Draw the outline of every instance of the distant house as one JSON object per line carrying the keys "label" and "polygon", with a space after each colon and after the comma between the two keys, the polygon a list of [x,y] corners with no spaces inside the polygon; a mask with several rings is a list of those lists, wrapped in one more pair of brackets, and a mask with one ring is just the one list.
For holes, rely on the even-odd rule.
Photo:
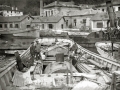
{"label": "distant house", "polygon": [[56,1],[54,2],[53,2],[49,4],[44,6],[44,16],[48,16],[46,17],[53,16],[57,16],[55,15],[64,16],[68,16],[68,14],[70,11],[79,10],[80,10],[80,6],[74,4],[74,2],[70,1],[72,2],[64,2],[60,1]]}
{"label": "distant house", "polygon": [[29,15],[24,15],[22,16],[16,16],[6,17],[0,16],[0,30],[22,30],[26,29],[31,28],[31,21],[34,19]]}
{"label": "distant house", "polygon": [[[109,18],[108,14],[104,12],[102,13],[98,13],[91,18],[91,27],[92,31],[96,31],[105,30],[107,26],[107,21]],[[119,18],[120,18],[120,11],[116,11],[118,12],[114,12],[116,13],[116,17]]]}
{"label": "distant house", "polygon": [[42,30],[51,30],[49,29],[54,30],[64,29],[66,27],[65,24],[65,19],[63,17],[59,16],[46,17],[34,16],[33,15],[34,19],[32,22],[31,27],[32,27]]}
{"label": "distant house", "polygon": [[6,5],[0,5],[0,15],[5,17],[12,16],[22,16],[23,14],[23,12],[17,9],[19,8],[15,7],[11,7]]}
{"label": "distant house", "polygon": [[[101,3],[103,4],[97,5],[94,7],[98,10],[101,10],[103,12],[107,12],[107,8],[106,3]],[[113,0],[112,4],[113,2],[113,7],[114,11],[120,11],[120,1],[118,0],[119,1],[115,0],[117,1]]]}
{"label": "distant house", "polygon": [[98,10],[88,9],[82,9],[84,10],[74,11],[69,12],[69,16],[64,16],[64,17],[66,21],[66,28],[72,28],[82,30],[90,30],[90,19],[97,13],[102,12]]}

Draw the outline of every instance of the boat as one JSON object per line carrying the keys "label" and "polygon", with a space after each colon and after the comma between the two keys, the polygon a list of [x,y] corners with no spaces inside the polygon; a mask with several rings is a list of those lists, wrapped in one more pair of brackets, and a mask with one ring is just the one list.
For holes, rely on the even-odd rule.
{"label": "boat", "polygon": [[19,51],[19,53],[25,52],[23,51],[26,50],[34,39],[38,37],[39,37],[39,32],[38,34],[39,30],[34,29],[30,28],[32,29],[18,30],[1,30],[0,33],[0,47],[1,45],[0,49],[0,53],[3,54],[10,54],[14,55],[15,50],[16,51]]}
{"label": "boat", "polygon": [[98,42],[95,43],[96,48],[100,55],[104,57],[114,61],[120,63],[119,58],[120,60],[120,55],[119,50],[120,52],[119,48],[120,50],[120,41],[119,34],[120,36],[119,30],[120,32],[119,25],[119,21],[116,17],[116,15],[113,8],[112,1],[110,1],[108,0],[106,3],[108,13],[109,17],[109,20],[107,22],[107,30],[103,31],[102,31],[104,39],[104,41]]}
{"label": "boat", "polygon": [[95,45],[97,50],[100,55],[113,61],[118,62],[119,62],[120,56],[118,55],[120,55],[119,51],[120,47],[120,43],[119,42],[115,42],[113,45],[113,49],[112,50],[112,45],[111,41],[104,41],[102,42],[96,42]]}
{"label": "boat", "polygon": [[[30,54],[30,47],[20,55],[18,54],[20,53],[16,52],[17,57],[9,60],[9,64],[5,65],[4,66],[0,68],[0,89],[3,90],[18,90],[16,89],[24,90],[28,89],[27,90],[31,89],[35,90],[38,89],[42,90],[46,89],[57,90],[62,90],[62,89],[66,90],[68,89],[73,90],[88,89],[88,87],[92,90],[105,90],[105,89],[109,90],[111,80],[112,72],[113,71],[120,69],[120,65],[116,63],[110,61],[104,58],[99,55],[92,52],[82,47],[71,39],[59,38],[49,38],[38,38],[40,39],[35,39],[34,42],[39,41],[41,44],[41,57],[43,58],[37,61],[36,59],[33,65],[31,65],[31,60],[32,58]],[[22,64],[24,68],[21,70],[18,69],[16,64],[18,60],[21,61]],[[105,68],[105,67],[107,67],[111,69],[110,71]],[[77,49],[76,53],[73,51]],[[107,66],[106,65],[106,61],[108,63]],[[87,84],[85,86],[84,82],[85,83]],[[112,66],[109,65],[111,64]],[[92,86],[94,85],[95,87]]]}

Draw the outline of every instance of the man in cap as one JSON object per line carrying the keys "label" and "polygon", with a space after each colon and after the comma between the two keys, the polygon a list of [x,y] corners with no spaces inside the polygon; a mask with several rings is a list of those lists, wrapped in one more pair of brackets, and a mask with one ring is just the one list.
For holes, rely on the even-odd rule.
{"label": "man in cap", "polygon": [[35,52],[35,47],[34,42],[32,42],[30,48],[31,60],[30,58],[31,62],[30,64],[33,65],[34,64]]}
{"label": "man in cap", "polygon": [[35,49],[36,53],[36,60],[40,59],[41,55],[40,54],[41,48],[41,44],[38,42],[40,41],[36,41]]}

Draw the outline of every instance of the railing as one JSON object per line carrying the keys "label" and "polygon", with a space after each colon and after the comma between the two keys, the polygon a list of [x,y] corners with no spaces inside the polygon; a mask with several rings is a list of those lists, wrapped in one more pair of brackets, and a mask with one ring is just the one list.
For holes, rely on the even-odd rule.
{"label": "railing", "polygon": [[12,80],[13,75],[16,68],[16,61],[15,60],[11,62],[11,63],[4,67],[0,73],[0,90],[11,90],[7,87],[10,86],[11,86]]}
{"label": "railing", "polygon": [[84,48],[79,45],[78,44],[79,51],[83,54],[85,54],[87,60],[99,67],[101,68],[104,67],[108,67],[110,72],[112,73],[114,71],[120,70],[120,64],[119,64],[115,62],[105,58],[99,55],[88,50]]}

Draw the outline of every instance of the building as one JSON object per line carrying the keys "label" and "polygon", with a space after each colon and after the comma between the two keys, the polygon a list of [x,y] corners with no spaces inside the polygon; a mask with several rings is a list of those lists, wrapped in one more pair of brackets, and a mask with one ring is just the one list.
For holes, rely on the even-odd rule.
{"label": "building", "polygon": [[74,4],[74,2],[70,1],[72,2],[66,2],[57,1],[53,2],[49,4],[44,6],[44,16],[46,16],[46,17],[59,15],[60,16],[68,16],[68,14],[70,11],[79,10],[80,10],[80,6]]}
{"label": "building", "polygon": [[90,30],[90,20],[96,13],[100,13],[102,11],[98,10],[88,9],[82,9],[84,10],[74,11],[69,12],[69,15],[68,16],[64,16],[66,21],[66,28],[72,28],[82,30],[86,31],[84,30]]}
{"label": "building", "polygon": [[0,16],[0,30],[22,30],[31,28],[31,23],[33,19],[34,18],[29,15],[24,15],[22,16],[14,16],[8,17]]}
{"label": "building", "polygon": [[[98,10],[101,10],[103,12],[107,12],[107,8],[106,3],[103,3],[94,7]],[[118,0],[119,1],[115,0],[113,1],[113,5],[114,11],[120,11],[120,1]]]}
{"label": "building", "polygon": [[54,30],[64,29],[66,27],[65,24],[65,19],[61,16],[55,16],[47,17],[33,16],[34,17],[34,21],[33,19],[32,22],[31,27],[32,27],[42,30],[51,30],[49,29]]}
{"label": "building", "polygon": [[23,14],[23,12],[17,9],[19,8],[15,7],[11,7],[6,5],[0,5],[0,15],[5,17],[12,16],[22,16]]}
{"label": "building", "polygon": [[[92,31],[96,31],[105,30],[107,26],[107,21],[109,18],[108,14],[105,12],[101,13],[98,13],[91,18],[91,27]],[[116,18],[118,18],[119,20],[120,16],[120,11],[115,12],[116,14]],[[119,24],[119,26],[120,26],[120,25]]]}

